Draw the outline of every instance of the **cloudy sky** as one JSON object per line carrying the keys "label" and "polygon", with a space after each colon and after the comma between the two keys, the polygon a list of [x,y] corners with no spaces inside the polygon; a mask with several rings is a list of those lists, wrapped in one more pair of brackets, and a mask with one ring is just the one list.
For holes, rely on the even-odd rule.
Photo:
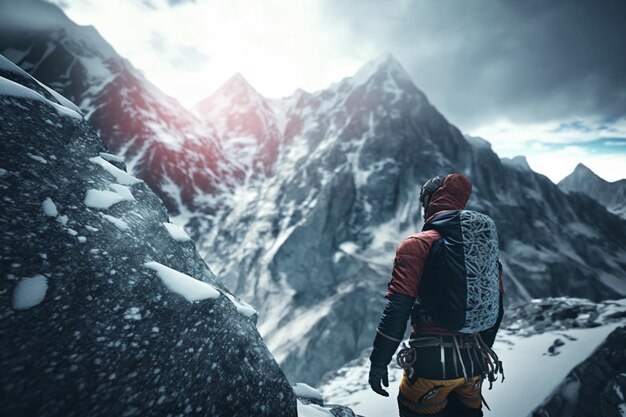
{"label": "cloudy sky", "polygon": [[626,1],[533,0],[519,1],[409,0],[260,0],[54,0],[77,23],[94,25],[107,40],[160,88],[189,107],[208,95],[235,72],[241,72],[258,91],[269,97],[286,96],[299,87],[312,92],[350,75],[369,60],[387,52],[394,55],[438,109],[464,132],[489,139],[499,156],[526,155],[532,168],[558,182],[581,161],[607,180],[626,178]]}

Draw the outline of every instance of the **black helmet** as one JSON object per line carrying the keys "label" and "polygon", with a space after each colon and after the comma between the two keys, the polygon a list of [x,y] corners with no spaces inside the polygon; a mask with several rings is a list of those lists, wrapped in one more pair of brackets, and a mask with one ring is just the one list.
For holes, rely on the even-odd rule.
{"label": "black helmet", "polygon": [[445,176],[436,176],[436,177],[429,179],[422,187],[419,198],[420,204],[424,205],[425,198],[428,196],[430,197],[438,189],[442,186],[445,178]]}

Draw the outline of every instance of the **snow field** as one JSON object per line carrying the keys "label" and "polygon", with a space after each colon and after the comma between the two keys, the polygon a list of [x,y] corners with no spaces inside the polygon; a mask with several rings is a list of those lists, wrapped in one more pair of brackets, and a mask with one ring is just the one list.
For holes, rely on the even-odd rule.
{"label": "snow field", "polygon": [[299,399],[297,402],[297,407],[298,417],[333,417],[333,414],[329,411],[318,405],[314,404],[303,404]]}

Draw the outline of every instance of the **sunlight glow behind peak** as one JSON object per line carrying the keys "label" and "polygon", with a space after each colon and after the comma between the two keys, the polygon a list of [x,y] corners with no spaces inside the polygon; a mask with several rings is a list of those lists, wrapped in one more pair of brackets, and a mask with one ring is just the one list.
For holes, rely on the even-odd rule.
{"label": "sunlight glow behind peak", "polygon": [[156,85],[188,107],[207,97],[234,74],[240,72],[265,97],[280,97],[289,95],[299,87],[311,91],[323,88],[335,81],[355,72],[369,58],[378,55],[367,48],[346,50],[349,44],[340,25],[324,19],[315,0],[289,2],[274,0],[255,2],[236,0],[225,2],[213,1],[184,3],[170,8],[164,0],[151,2],[157,7],[151,8],[144,2],[82,0],[67,1],[64,9],[70,18],[80,24],[93,24],[121,55],[126,57]]}

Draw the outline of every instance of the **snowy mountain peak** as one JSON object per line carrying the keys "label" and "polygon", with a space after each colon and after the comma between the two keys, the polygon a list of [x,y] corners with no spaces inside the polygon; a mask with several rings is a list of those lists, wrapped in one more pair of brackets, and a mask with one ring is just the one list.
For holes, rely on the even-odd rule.
{"label": "snowy mountain peak", "polygon": [[563,179],[560,183],[567,184],[595,184],[596,186],[600,184],[604,185],[608,183],[587,166],[582,163],[578,163],[572,173]]}
{"label": "snowy mountain peak", "polygon": [[575,168],[571,175],[584,175],[586,176],[591,175],[591,176],[600,178],[595,172],[588,167],[582,163],[578,163]]}
{"label": "snowy mountain peak", "polygon": [[609,211],[626,219],[626,179],[610,182],[606,181],[581,162],[575,168],[573,172],[558,183],[559,188],[566,192],[576,192],[585,194],[604,205]]}
{"label": "snowy mountain peak", "polygon": [[253,105],[264,99],[244,77],[241,73],[237,72],[232,76],[210,96],[197,104],[196,107],[201,113],[205,113],[210,108],[225,102],[236,103],[240,105],[244,105],[249,104]]}
{"label": "snowy mountain peak", "polygon": [[390,78],[412,82],[409,75],[397,59],[388,53],[386,53],[367,63],[360,68],[351,79],[355,85],[363,84],[369,81],[373,77],[377,75]]}
{"label": "snowy mountain peak", "polygon": [[260,110],[265,113],[267,117],[272,118],[271,111],[267,99],[257,92],[241,73],[237,72],[232,76],[209,97],[199,102],[194,108],[203,118],[217,124],[219,129],[220,121],[227,114],[231,115],[235,114],[254,113]]}
{"label": "snowy mountain peak", "polygon": [[218,90],[218,92],[227,92],[232,94],[235,93],[240,93],[253,94],[260,95],[252,86],[240,72],[237,72],[226,81]]}

